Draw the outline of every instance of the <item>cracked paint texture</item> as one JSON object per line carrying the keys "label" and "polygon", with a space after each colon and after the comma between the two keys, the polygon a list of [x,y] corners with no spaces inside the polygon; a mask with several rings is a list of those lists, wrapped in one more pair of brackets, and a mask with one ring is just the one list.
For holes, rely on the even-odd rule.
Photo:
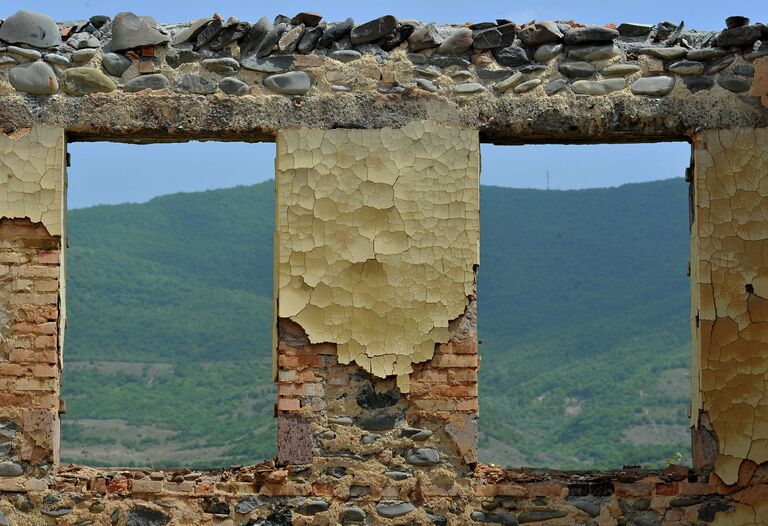
{"label": "cracked paint texture", "polygon": [[727,485],[737,483],[740,464],[747,458],[759,464],[768,461],[768,353],[766,349],[768,345],[768,129],[707,130],[696,137],[695,152],[695,216],[692,239],[693,388],[692,419],[701,411],[707,412],[718,440],[718,455],[715,461],[715,472]]}
{"label": "cracked paint texture", "polygon": [[401,129],[360,130],[340,129],[330,130],[296,129],[283,131],[278,135],[276,168],[277,188],[277,316],[291,319],[303,327],[312,343],[336,342],[339,363],[356,363],[379,378],[397,374],[399,388],[407,392],[413,364],[431,359],[436,344],[449,340],[448,322],[462,315],[474,290],[474,268],[479,258],[479,139],[477,131],[443,127],[431,122],[415,122]]}
{"label": "cracked paint texture", "polygon": [[28,218],[33,222],[41,222],[52,236],[59,236],[63,234],[65,141],[63,129],[39,126],[26,129],[17,130],[9,134],[0,134],[0,218]]}

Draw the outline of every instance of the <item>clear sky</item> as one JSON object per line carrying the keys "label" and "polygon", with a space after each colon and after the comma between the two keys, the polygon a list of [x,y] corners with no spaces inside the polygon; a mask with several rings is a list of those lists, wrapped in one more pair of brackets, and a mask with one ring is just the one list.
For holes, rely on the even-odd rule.
{"label": "clear sky", "polygon": [[[535,19],[572,19],[584,23],[620,23],[624,21],[654,23],[662,20],[685,21],[687,27],[708,30],[723,29],[725,17],[739,14],[764,22],[766,14],[765,0],[742,0],[738,2],[645,0],[641,2],[548,0],[468,2],[464,0],[392,0],[388,2],[310,1],[284,0],[280,2],[217,0],[213,2],[124,0],[4,0],[0,6],[0,17],[5,17],[22,8],[44,12],[59,20],[84,19],[96,14],[113,15],[120,11],[132,11],[140,15],[151,15],[162,22],[179,22],[211,15],[213,11],[253,22],[264,15],[271,18],[278,14],[292,15],[303,10],[320,12],[327,20],[341,20],[351,15],[359,23],[384,14],[431,21],[458,23],[506,18],[520,23]],[[273,176],[274,144],[199,143],[141,146],[104,143],[71,144],[72,164],[70,171],[70,207],[81,207],[99,203],[140,202],[165,193],[191,191],[253,183]],[[684,142],[641,145],[559,146],[483,146],[483,184],[544,188],[549,171],[551,189],[597,187],[682,176],[690,155],[690,146]]]}

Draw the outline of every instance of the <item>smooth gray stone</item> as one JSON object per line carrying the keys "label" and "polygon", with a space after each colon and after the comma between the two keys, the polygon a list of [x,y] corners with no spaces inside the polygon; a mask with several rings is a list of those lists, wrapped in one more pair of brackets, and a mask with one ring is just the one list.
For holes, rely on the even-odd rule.
{"label": "smooth gray stone", "polygon": [[364,522],[366,519],[366,515],[365,511],[358,507],[352,506],[348,506],[343,508],[342,508],[340,516],[342,521],[359,522]]}
{"label": "smooth gray stone", "polygon": [[130,66],[132,62],[128,57],[114,53],[107,53],[102,58],[102,65],[109,74],[120,78]]}
{"label": "smooth gray stone", "polygon": [[204,94],[211,94],[215,92],[217,87],[216,83],[193,74],[184,74],[177,82],[174,90],[181,93]]}
{"label": "smooth gray stone", "polygon": [[294,25],[304,24],[307,27],[315,27],[319,24],[322,19],[322,15],[314,12],[300,12],[291,19],[290,23]]}
{"label": "smooth gray stone", "polygon": [[17,477],[22,475],[24,471],[22,466],[18,464],[8,461],[0,462],[0,477]]}
{"label": "smooth gray stone", "polygon": [[735,61],[735,57],[732,53],[712,62],[707,63],[705,66],[705,74],[709,75],[713,75],[720,72],[724,70],[728,67]]}
{"label": "smooth gray stone", "polygon": [[92,36],[87,33],[78,33],[66,41],[68,45],[76,49],[95,48],[99,47],[100,43],[99,39]]}
{"label": "smooth gray stone", "polygon": [[4,67],[11,66],[17,64],[18,61],[13,57],[9,56],[0,56],[0,67],[6,66]]}
{"label": "smooth gray stone", "polygon": [[612,44],[606,45],[590,45],[567,48],[567,57],[572,60],[579,61],[597,61],[609,59],[619,55],[620,51],[618,47]]}
{"label": "smooth gray stone", "polygon": [[605,95],[626,88],[626,80],[623,78],[611,78],[613,79],[597,80],[599,81],[579,80],[570,85],[573,93],[580,95],[592,95],[596,96],[601,95]]}
{"label": "smooth gray stone", "polygon": [[206,70],[226,76],[230,76],[236,73],[240,68],[240,63],[233,58],[227,57],[225,58],[218,58],[206,59],[202,61],[202,65]]}
{"label": "smooth gray stone", "polygon": [[130,12],[121,12],[116,15],[112,23],[112,51],[121,51],[141,47],[153,46],[170,43],[170,37],[162,33],[155,28],[151,26],[143,19]]}
{"label": "smooth gray stone", "polygon": [[463,27],[455,30],[441,43],[437,51],[438,53],[446,55],[461,55],[473,47],[473,32],[470,28]]}
{"label": "smooth gray stone", "polygon": [[430,23],[417,29],[408,37],[409,49],[413,52],[436,47],[442,44],[443,38],[434,23]]}
{"label": "smooth gray stone", "polygon": [[[502,34],[496,27],[482,30],[475,31],[473,37],[473,48],[476,50],[481,51],[500,48],[505,45]],[[512,42],[505,44],[508,45]]]}
{"label": "smooth gray stone", "polygon": [[245,57],[257,51],[269,31],[270,25],[267,17],[261,17],[256,23],[252,25],[248,32],[239,43],[241,55],[241,57]]}
{"label": "smooth gray stone", "polygon": [[[169,516],[161,512],[147,508],[137,506],[128,511],[126,519],[125,526],[166,526],[170,520]],[[116,510],[118,519],[119,521],[119,510]],[[116,517],[114,511],[112,517]],[[113,524],[117,524],[117,522],[113,522]]]}
{"label": "smooth gray stone", "polygon": [[398,480],[398,481],[407,479],[412,477],[411,473],[400,471],[387,471],[383,474],[388,477],[394,480]]}
{"label": "smooth gray stone", "polygon": [[434,66],[428,66],[424,67],[420,66],[415,68],[413,73],[421,75],[428,78],[436,78],[442,75],[442,71],[438,68]]}
{"label": "smooth gray stone", "polygon": [[408,53],[406,56],[410,62],[414,63],[412,64],[422,65],[426,64],[428,60],[427,56],[421,53]]}
{"label": "smooth gray stone", "polygon": [[397,26],[397,20],[394,16],[386,15],[357,26],[353,27],[350,32],[350,38],[353,45],[373,42],[382,38],[393,31]]}
{"label": "smooth gray stone", "polygon": [[642,69],[640,66],[633,64],[615,64],[606,67],[600,70],[600,74],[607,77],[629,76],[638,72]]}
{"label": "smooth gray stone", "polygon": [[42,58],[42,54],[36,50],[9,45],[6,49],[6,52],[12,54],[31,60],[38,60]]}
{"label": "smooth gray stone", "polygon": [[561,62],[558,67],[558,71],[566,77],[575,78],[587,78],[593,76],[596,72],[596,68],[590,62]]}
{"label": "smooth gray stone", "polygon": [[359,51],[351,50],[336,50],[328,54],[329,58],[345,63],[360,59],[362,55]]}
{"label": "smooth gray stone", "polygon": [[44,56],[45,61],[55,65],[62,66],[68,66],[71,62],[69,58],[65,56],[57,54],[52,54],[52,53]]}
{"label": "smooth gray stone", "polygon": [[496,69],[482,68],[477,70],[477,74],[480,79],[486,81],[500,81],[505,79],[511,76],[515,71],[510,68]]}
{"label": "smooth gray stone", "polygon": [[316,26],[305,30],[296,48],[297,52],[302,54],[306,54],[313,50],[323,33],[324,29],[322,26]]}
{"label": "smooth gray stone", "polygon": [[107,93],[117,89],[117,84],[104,73],[100,69],[88,67],[74,67],[66,70],[61,74],[60,81],[62,91],[68,94],[80,96],[96,93]]}
{"label": "smooth gray stone", "polygon": [[[361,442],[366,445],[368,445],[372,444],[377,440],[381,438],[380,434],[371,433],[367,433],[362,437]],[[419,80],[425,80],[423,79],[416,79],[417,86],[419,84]]]}
{"label": "smooth gray stone", "polygon": [[579,499],[574,501],[570,502],[571,505],[593,517],[596,517],[600,514],[601,508],[600,504],[586,499]]}
{"label": "smooth gray stone", "polygon": [[436,463],[440,460],[439,452],[433,448],[418,448],[414,449],[407,449],[404,455],[406,462],[413,465],[431,465]]}
{"label": "smooth gray stone", "polygon": [[278,41],[278,51],[286,53],[293,53],[297,46],[304,31],[304,27],[300,25],[293,28],[285,32]]}
{"label": "smooth gray stone", "polygon": [[256,51],[256,56],[260,58],[268,56],[273,50],[278,43],[280,39],[287,29],[287,24],[282,23],[273,27],[269,30]]}
{"label": "smooth gray stone", "polygon": [[711,89],[714,85],[714,81],[711,77],[703,76],[698,77],[688,77],[684,79],[684,85],[688,88],[691,93],[696,93],[699,91],[707,90]]}
{"label": "smooth gray stone", "polygon": [[[419,78],[415,78],[415,82],[418,87],[424,90],[431,92],[437,92],[439,89],[431,80]],[[365,437],[362,438],[365,440]]]}
{"label": "smooth gray stone", "polygon": [[40,48],[53,48],[62,44],[58,26],[52,18],[44,14],[25,10],[20,10],[6,19],[0,27],[0,39],[11,44],[23,43]]}
{"label": "smooth gray stone", "polygon": [[620,36],[625,37],[637,37],[641,36],[646,35],[655,27],[651,24],[625,23],[621,23],[617,29]]}
{"label": "smooth gray stone", "polygon": [[512,91],[516,94],[520,94],[528,92],[534,89],[543,83],[540,79],[531,79],[516,86]]}
{"label": "smooth gray stone", "polygon": [[219,87],[225,94],[239,96],[250,94],[250,88],[245,82],[233,77],[224,77],[219,82]]}
{"label": "smooth gray stone", "polygon": [[260,72],[269,73],[283,73],[289,70],[293,63],[293,57],[290,55],[277,55],[272,57],[260,58],[253,56],[241,60],[240,63],[243,68]]}
{"label": "smooth gray stone", "polygon": [[59,88],[58,80],[54,71],[47,63],[40,61],[17,65],[11,68],[9,74],[9,79],[12,86],[18,91],[34,95],[52,95],[58,92]]}
{"label": "smooth gray stone", "polygon": [[631,92],[636,95],[657,96],[664,96],[671,92],[675,84],[675,78],[667,76],[659,76],[655,77],[643,77],[636,80],[630,87]]}
{"label": "smooth gray stone", "polygon": [[170,66],[175,69],[179,67],[180,65],[188,63],[195,63],[199,61],[201,57],[200,53],[193,50],[191,47],[187,48],[176,48],[172,47],[167,49],[165,60]]}
{"label": "smooth gray stone", "polygon": [[478,93],[484,91],[485,89],[483,85],[475,82],[473,83],[465,83],[456,85],[454,89],[454,93],[458,95],[466,95]]}
{"label": "smooth gray stone", "polygon": [[634,526],[661,526],[662,522],[662,518],[656,511],[652,510],[646,510],[632,516],[632,520],[631,524]]}
{"label": "smooth gray stone", "polygon": [[[311,89],[312,83],[312,78],[306,72],[300,71],[289,72],[270,76],[264,79],[263,84],[269,89],[280,94],[293,95],[302,95],[306,93]],[[328,419],[331,424],[333,419]]]}
{"label": "smooth gray stone", "polygon": [[79,50],[72,54],[71,60],[76,64],[84,64],[90,61],[96,54],[98,50],[90,48],[91,49],[83,49]]}
{"label": "smooth gray stone", "polygon": [[400,24],[395,31],[384,37],[378,44],[378,45],[383,51],[388,52],[393,50],[405,42],[415,30],[415,26],[411,24]]}
{"label": "smooth gray stone", "polygon": [[247,22],[235,22],[227,25],[224,30],[215,37],[209,44],[210,49],[214,51],[220,51],[232,43],[244,37],[249,31],[251,27],[251,24]]}
{"label": "smooth gray stone", "polygon": [[418,436],[425,432],[428,432],[427,438],[433,434],[430,430],[418,428],[411,428],[409,427],[401,429],[400,436],[402,437],[409,438],[413,439],[414,436]]}
{"label": "smooth gray stone", "polygon": [[11,526],[11,522],[10,521],[4,513],[0,511],[0,526]]}
{"label": "smooth gray stone", "polygon": [[346,20],[340,23],[327,27],[317,42],[316,47],[320,49],[324,49],[330,47],[333,43],[349,33],[354,26],[354,22],[352,18],[347,18]]}
{"label": "smooth gray stone", "polygon": [[716,39],[716,45],[724,48],[735,47],[743,47],[741,48],[751,47],[754,43],[762,38],[765,30],[765,26],[755,24],[753,25],[742,26],[724,30],[720,33]]}
{"label": "smooth gray stone", "polygon": [[755,73],[755,69],[754,66],[745,64],[740,64],[735,66],[733,70],[734,74],[739,75],[747,76],[749,77],[753,77]]}
{"label": "smooth gray stone", "polygon": [[323,500],[312,500],[303,503],[296,508],[296,510],[299,514],[307,516],[313,515],[327,510],[329,508],[329,504]]}
{"label": "smooth gray stone", "polygon": [[178,33],[173,37],[172,44],[173,46],[194,40],[200,32],[202,32],[208,24],[215,19],[212,17],[206,17],[193,21],[189,26]]}
{"label": "smooth gray stone", "polygon": [[534,53],[534,61],[539,62],[547,62],[562,53],[563,49],[563,44],[544,44],[538,47]]}
{"label": "smooth gray stone", "polygon": [[705,48],[703,49],[697,49],[689,50],[687,56],[687,60],[700,61],[706,61],[721,58],[730,53],[726,50],[717,48]]}
{"label": "smooth gray stone", "polygon": [[462,67],[469,67],[470,63],[469,61],[463,58],[455,56],[451,56],[433,55],[430,59],[430,63],[438,67],[445,68],[453,66]]}
{"label": "smooth gray stone", "polygon": [[567,516],[567,512],[559,510],[528,510],[520,513],[517,518],[520,523],[537,522],[559,518]]}
{"label": "smooth gray stone", "polygon": [[473,73],[468,70],[459,70],[450,74],[451,78],[452,78],[458,82],[465,82],[470,80],[474,78]]}
{"label": "smooth gray stone", "polygon": [[225,24],[223,19],[215,16],[213,20],[208,24],[207,24],[203,30],[198,33],[194,40],[194,49],[197,50],[205,46],[206,46],[224,30]]}
{"label": "smooth gray stone", "polygon": [[615,29],[594,25],[590,25],[585,27],[573,28],[566,32],[564,36],[564,41],[566,45],[574,45],[590,43],[611,42],[619,37],[619,32]]}
{"label": "smooth gray stone", "polygon": [[504,47],[513,44],[516,38],[517,34],[517,28],[516,24],[509,22],[498,25],[496,28],[501,34],[502,38],[502,47]]}
{"label": "smooth gray stone", "polygon": [[680,47],[647,47],[639,50],[639,53],[653,57],[662,60],[675,60],[683,58],[687,55],[688,51],[687,49]]}
{"label": "smooth gray stone", "polygon": [[738,93],[750,90],[751,78],[737,75],[721,75],[717,81],[719,85],[729,91]]}
{"label": "smooth gray stone", "polygon": [[519,523],[517,518],[514,513],[508,512],[489,513],[477,512],[473,512],[470,516],[475,521],[495,524],[499,524],[503,526],[517,526]]}
{"label": "smooth gray stone", "polygon": [[526,77],[523,73],[517,72],[508,78],[494,85],[494,90],[500,93],[503,93],[510,89],[515,87],[525,81]]}
{"label": "smooth gray stone", "polygon": [[563,34],[555,22],[546,20],[534,24],[526,27],[516,33],[523,44],[527,46],[539,46],[545,44],[561,42],[563,38]]}
{"label": "smooth gray stone", "polygon": [[69,514],[75,511],[71,508],[46,509],[41,508],[40,510],[42,514],[47,516],[54,517],[61,517]]}
{"label": "smooth gray stone", "polygon": [[752,61],[763,57],[768,56],[768,46],[763,46],[757,50],[744,54],[743,56],[745,60]]}
{"label": "smooth gray stone", "polygon": [[492,51],[496,60],[500,65],[510,67],[517,67],[529,64],[530,60],[525,49],[515,44]]}
{"label": "smooth gray stone", "polygon": [[328,419],[328,423],[330,424],[343,425],[352,425],[354,422],[352,418],[348,417],[329,417]]}
{"label": "smooth gray stone", "polygon": [[376,510],[379,515],[388,518],[396,518],[407,514],[411,512],[415,509],[414,505],[410,503],[396,502],[389,503],[385,502],[381,502],[376,505]]}
{"label": "smooth gray stone", "polygon": [[331,85],[331,90],[335,92],[351,92],[352,88],[348,86],[340,85]]}
{"label": "smooth gray stone", "polygon": [[168,78],[161,74],[149,74],[147,75],[142,75],[134,78],[126,82],[124,86],[124,91],[129,92],[138,92],[146,89],[153,90],[159,90],[169,88],[170,84]]}
{"label": "smooth gray stone", "polygon": [[736,15],[738,16],[730,16],[725,20],[727,29],[732,29],[738,27],[749,25],[750,19],[746,17]]}
{"label": "smooth gray stone", "polygon": [[235,506],[235,512],[241,514],[247,514],[254,510],[263,504],[256,496],[250,495],[244,495],[239,498],[237,503]]}
{"label": "smooth gray stone", "polygon": [[704,71],[704,66],[701,62],[688,60],[681,60],[670,65],[668,69],[672,73],[683,76],[694,76],[701,75]]}

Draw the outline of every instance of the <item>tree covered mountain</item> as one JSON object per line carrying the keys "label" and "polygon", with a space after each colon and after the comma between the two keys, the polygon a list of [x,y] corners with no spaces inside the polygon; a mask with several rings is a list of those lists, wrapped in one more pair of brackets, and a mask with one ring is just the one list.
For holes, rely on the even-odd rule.
{"label": "tree covered mountain", "polygon": [[[667,180],[608,189],[551,191],[481,187],[481,263],[478,280],[478,312],[480,340],[481,460],[503,464],[569,468],[606,468],[628,463],[655,465],[689,452],[686,418],[689,386],[689,316],[687,190],[682,180]],[[145,203],[90,207],[69,212],[68,311],[63,389],[68,409],[63,421],[63,460],[94,464],[165,466],[185,464],[203,466],[249,463],[274,455],[276,439],[272,414],[275,395],[270,368],[274,185],[271,181],[252,186],[164,196]]]}

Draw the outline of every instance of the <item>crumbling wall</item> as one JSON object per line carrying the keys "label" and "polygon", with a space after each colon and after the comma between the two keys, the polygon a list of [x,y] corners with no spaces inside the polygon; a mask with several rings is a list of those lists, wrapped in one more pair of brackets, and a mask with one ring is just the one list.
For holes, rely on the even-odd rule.
{"label": "crumbling wall", "polygon": [[768,159],[768,130],[763,129],[709,130],[698,135],[695,142],[695,218],[693,226],[692,285],[694,292],[694,371],[693,414],[696,424],[704,426],[717,442],[717,455],[714,461],[714,472],[728,485],[747,482],[756,466],[768,461],[768,405],[765,382],[768,377],[768,356],[765,352],[768,336],[765,324],[768,320]]}

